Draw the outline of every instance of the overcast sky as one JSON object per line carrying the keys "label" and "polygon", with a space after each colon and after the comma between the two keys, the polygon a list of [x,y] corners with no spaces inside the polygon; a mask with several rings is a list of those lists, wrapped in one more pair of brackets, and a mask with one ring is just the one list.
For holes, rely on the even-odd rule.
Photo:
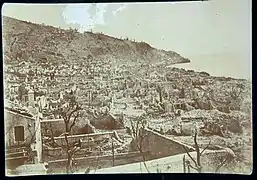
{"label": "overcast sky", "polygon": [[183,56],[193,59],[200,59],[209,56],[214,56],[226,59],[235,59],[233,64],[237,64],[236,71],[240,68],[244,77],[250,76],[251,62],[250,58],[251,46],[251,0],[212,0],[208,2],[147,3],[99,4],[79,4],[44,5],[4,4],[2,11],[3,15],[38,23],[43,23],[62,28],[75,27],[82,31],[91,29],[95,32],[103,32],[109,35],[119,37],[127,37],[138,40],[147,42],[154,47],[178,52]]}

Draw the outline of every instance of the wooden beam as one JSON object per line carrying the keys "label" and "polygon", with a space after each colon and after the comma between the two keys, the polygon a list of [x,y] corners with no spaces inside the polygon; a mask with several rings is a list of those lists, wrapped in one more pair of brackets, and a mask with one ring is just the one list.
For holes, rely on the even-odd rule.
{"label": "wooden beam", "polygon": [[23,154],[25,157],[25,154],[28,152],[24,151],[23,152],[19,152],[9,153],[5,155],[8,156],[19,155]]}
{"label": "wooden beam", "polygon": [[47,119],[45,120],[46,119],[39,121],[42,123],[53,122],[60,121],[64,121],[64,119]]}
{"label": "wooden beam", "polygon": [[7,153],[11,152],[9,153],[13,152],[17,152],[18,150],[18,152],[26,149],[26,147],[21,147],[19,148],[13,148],[5,149],[6,154]]}
{"label": "wooden beam", "polygon": [[[93,160],[103,158],[108,159],[106,158],[111,158],[114,156],[110,155],[103,155],[101,156],[92,156],[84,157],[74,158],[75,162],[77,160]],[[115,158],[122,158],[123,156],[127,156],[132,155],[130,156],[137,155],[141,155],[139,156],[143,155],[138,151],[134,152],[126,153],[120,153],[115,155]],[[48,164],[52,163],[65,162],[68,160],[66,159],[60,159],[58,160],[48,161]],[[145,152],[142,154],[146,154],[149,152]]]}
{"label": "wooden beam", "polygon": [[18,156],[20,157],[16,157],[6,158],[6,161],[15,160],[24,159],[28,159],[28,156]]}
{"label": "wooden beam", "polygon": [[[114,133],[112,132],[104,132],[102,133],[93,133],[87,134],[73,135],[67,136],[67,138],[77,138],[82,137],[80,138],[87,137],[92,137],[104,135],[110,135]],[[65,136],[60,136],[62,137],[54,137],[54,140],[63,139],[65,139]]]}

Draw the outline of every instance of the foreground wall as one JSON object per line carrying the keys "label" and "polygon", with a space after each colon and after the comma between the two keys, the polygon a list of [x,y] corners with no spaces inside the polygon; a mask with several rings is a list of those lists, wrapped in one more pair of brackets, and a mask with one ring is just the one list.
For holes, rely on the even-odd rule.
{"label": "foreground wall", "polygon": [[[113,156],[111,155],[107,155],[103,156],[99,156],[79,158],[75,158],[74,162],[77,164],[74,167],[75,171],[84,173],[85,172],[88,167],[89,169],[94,171],[98,169],[103,168],[113,167]],[[143,155],[138,152],[133,152],[129,153],[123,153],[114,156],[114,166],[115,166],[139,162],[143,160],[142,156]],[[66,173],[66,170],[67,160],[63,159],[59,160],[53,161],[48,161],[49,168],[48,173],[52,173],[56,174],[57,173],[59,174]],[[145,156],[147,156],[146,153]]]}
{"label": "foreground wall", "polygon": [[[139,163],[134,163],[125,165],[101,169],[94,171],[90,171],[90,174],[105,174],[126,173],[159,173],[157,172],[166,173],[182,173],[184,172],[183,167],[183,157],[185,156],[187,160],[191,160],[190,159],[186,153],[182,153],[184,154],[180,154],[172,156],[156,159],[148,161],[145,162],[147,168],[146,170],[145,166]],[[213,173],[215,168],[216,168],[217,164],[216,160],[212,158],[209,156],[213,156],[221,158],[228,153],[224,150],[212,151],[207,150],[204,154],[203,160],[202,160],[204,168],[203,167],[203,172],[208,173]],[[192,152],[190,153],[193,158],[196,158],[196,152]],[[196,171],[192,169],[191,168],[191,173],[195,173]]]}
{"label": "foreground wall", "polygon": [[[114,132],[106,132],[104,133],[95,133],[87,134],[75,135],[67,136],[68,140],[68,141],[71,145],[80,140],[81,144],[81,146],[80,150],[78,150],[74,156],[75,158],[79,157],[83,157],[96,154],[101,153],[100,149],[98,148],[105,144],[106,144],[105,140],[109,141]],[[44,140],[45,142],[43,145],[43,156],[44,161],[55,160],[67,158],[67,155],[66,150],[67,144],[64,136],[60,136],[62,137],[54,137],[54,145],[58,147],[54,148],[47,146],[47,143],[49,146],[49,143],[52,144],[52,140]]]}
{"label": "foreground wall", "polygon": [[[153,157],[157,158],[175,155],[178,154],[185,153],[185,148],[184,150],[183,145],[189,152],[194,150],[194,148],[180,142],[167,137],[147,128],[143,129],[141,129],[141,135],[140,135],[142,142],[141,146],[144,153],[145,152],[149,152]],[[133,148],[135,148],[135,145],[132,144]],[[139,138],[137,142],[141,142]]]}

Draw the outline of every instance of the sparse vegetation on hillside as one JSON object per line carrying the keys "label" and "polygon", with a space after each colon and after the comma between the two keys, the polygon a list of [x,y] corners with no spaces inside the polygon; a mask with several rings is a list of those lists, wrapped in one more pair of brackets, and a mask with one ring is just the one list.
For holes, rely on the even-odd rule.
{"label": "sparse vegetation on hillside", "polygon": [[[44,54],[45,58],[48,59],[48,63],[51,63],[50,59],[57,59],[69,64],[76,59],[77,62],[83,61],[84,54],[92,55],[96,59],[101,60],[106,56],[112,55],[112,59],[116,59],[116,62],[128,62],[134,59],[140,59],[143,64],[147,59],[151,59],[152,62],[169,61],[170,64],[175,63],[187,62],[187,60],[180,56],[173,61],[173,54],[162,50],[158,50],[153,48],[145,42],[135,42],[127,43],[128,38],[122,41],[99,32],[95,34],[91,32],[78,33],[78,29],[71,29],[65,30],[49,26],[34,24],[29,22],[21,21],[7,17],[3,17],[3,35],[5,40],[4,43],[4,49],[7,56],[11,55],[10,61],[26,61],[31,57],[33,61],[37,59],[38,53]],[[55,52],[60,54],[59,56],[56,54],[50,52]],[[158,56],[156,56],[156,52],[160,52]],[[75,53],[70,53],[72,49]]]}

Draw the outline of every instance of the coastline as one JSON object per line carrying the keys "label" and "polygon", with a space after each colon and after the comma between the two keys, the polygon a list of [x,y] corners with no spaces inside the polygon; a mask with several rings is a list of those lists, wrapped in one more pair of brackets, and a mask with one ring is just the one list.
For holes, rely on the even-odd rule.
{"label": "coastline", "polygon": [[[251,76],[247,78],[246,75],[242,76],[243,75],[237,75],[234,69],[232,68],[236,66],[234,65],[230,66],[229,69],[222,71],[222,64],[212,61],[213,65],[208,64],[206,67],[206,64],[208,63],[197,63],[197,61],[194,61],[190,60],[190,62],[185,62],[175,63],[168,66],[166,67],[171,68],[176,68],[188,70],[192,70],[196,72],[205,72],[209,73],[212,77],[227,77],[235,79],[244,80],[248,80],[246,81],[252,82]],[[240,69],[236,72],[241,72]],[[218,63],[219,67],[217,69],[217,65]],[[224,64],[226,63],[222,63]],[[244,74],[246,74],[245,72]]]}

